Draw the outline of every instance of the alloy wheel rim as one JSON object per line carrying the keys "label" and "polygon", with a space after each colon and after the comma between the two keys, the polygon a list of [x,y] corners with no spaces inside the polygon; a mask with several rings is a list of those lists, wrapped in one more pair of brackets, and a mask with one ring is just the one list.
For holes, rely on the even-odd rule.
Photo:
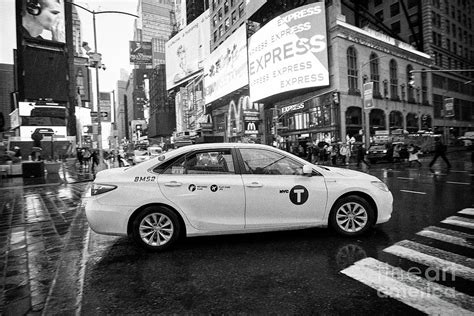
{"label": "alloy wheel rim", "polygon": [[337,224],[340,228],[346,232],[353,233],[358,232],[366,226],[368,222],[368,215],[366,210],[361,204],[353,202],[343,204],[337,211],[336,214],[336,220]]}
{"label": "alloy wheel rim", "polygon": [[172,222],[169,217],[163,214],[159,213],[151,213],[144,217],[140,223],[139,229],[139,233],[142,241],[151,246],[162,246],[168,242],[173,235],[174,231],[174,227]]}

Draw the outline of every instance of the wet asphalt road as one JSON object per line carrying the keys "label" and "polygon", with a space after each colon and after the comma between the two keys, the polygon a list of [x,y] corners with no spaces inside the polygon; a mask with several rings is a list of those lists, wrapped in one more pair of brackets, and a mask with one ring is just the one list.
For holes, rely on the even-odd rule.
{"label": "wet asphalt road", "polygon": [[[414,235],[424,228],[433,225],[463,209],[473,207],[474,200],[473,171],[467,153],[451,155],[452,170],[446,170],[441,162],[437,162],[432,173],[426,166],[429,161],[425,160],[423,168],[408,168],[404,165],[378,164],[365,171],[377,176],[386,182],[394,196],[394,212],[391,221],[378,227],[365,236],[355,239],[341,237],[327,229],[311,229],[299,231],[211,237],[198,237],[185,240],[174,250],[157,254],[143,251],[126,238],[103,236],[91,232],[87,241],[81,311],[82,315],[99,314],[215,313],[274,314],[364,314],[371,313],[384,314],[421,313],[396,299],[381,297],[379,292],[341,273],[341,271],[360,259],[370,257],[403,266],[405,260],[386,253],[383,249],[405,239],[418,241],[422,238]],[[472,296],[472,282],[457,278],[457,283],[446,284]],[[460,248],[456,250],[459,254],[472,257],[471,253]]]}

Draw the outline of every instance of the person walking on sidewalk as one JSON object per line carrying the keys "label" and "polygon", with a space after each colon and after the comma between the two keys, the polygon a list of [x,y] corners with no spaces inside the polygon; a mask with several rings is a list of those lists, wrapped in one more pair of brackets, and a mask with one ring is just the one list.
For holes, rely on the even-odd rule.
{"label": "person walking on sidewalk", "polygon": [[444,160],[447,165],[447,168],[450,169],[451,165],[446,156],[447,145],[443,144],[440,138],[441,137],[435,137],[435,143],[434,156],[432,160],[429,165],[430,170],[438,158],[439,157],[440,157]]}
{"label": "person walking on sidewalk", "polygon": [[96,166],[100,165],[99,164],[99,155],[97,151],[98,150],[93,150],[91,154],[91,159],[90,157],[91,163],[91,171],[94,172],[95,172]]}
{"label": "person walking on sidewalk", "polygon": [[414,145],[415,144],[411,144],[408,146],[408,150],[409,158],[408,156],[409,167],[411,167],[412,163],[412,162],[416,162],[420,168],[422,166],[421,161],[420,163],[418,155],[419,153],[419,147]]}
{"label": "person walking on sidewalk", "polygon": [[342,159],[342,164],[344,165],[348,165],[349,163],[350,154],[350,150],[347,144],[343,143],[341,146],[340,151],[341,152],[339,152]]}
{"label": "person walking on sidewalk", "polygon": [[370,167],[370,165],[365,159],[365,149],[363,145],[364,144],[359,144],[357,150],[357,167],[360,167],[361,162],[362,162],[368,167]]}

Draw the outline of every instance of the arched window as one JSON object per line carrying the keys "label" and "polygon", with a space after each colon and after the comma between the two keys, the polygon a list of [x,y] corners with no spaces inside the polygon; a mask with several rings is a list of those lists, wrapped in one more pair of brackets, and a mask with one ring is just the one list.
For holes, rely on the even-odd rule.
{"label": "arched window", "polygon": [[378,54],[372,53],[370,56],[370,79],[373,83],[373,92],[374,96],[379,96],[380,98],[380,85],[379,64],[379,59],[377,55]]}
{"label": "arched window", "polygon": [[360,92],[358,88],[358,75],[357,56],[357,52],[355,48],[351,46],[347,50],[347,58],[348,78],[348,82],[349,94],[360,94]]}
{"label": "arched window", "polygon": [[[426,72],[421,72],[421,95],[422,101],[421,99],[422,104],[427,104],[428,102],[428,97],[427,99],[428,94],[427,81],[427,76]],[[423,69],[421,70],[426,70],[424,69]]]}
{"label": "arched window", "polygon": [[396,62],[393,58],[389,63],[390,71],[390,95],[392,100],[399,100],[398,89],[398,77],[397,73],[398,71],[398,67]]}
{"label": "arched window", "polygon": [[406,75],[407,83],[406,81],[407,89],[407,101],[411,103],[415,103],[414,92],[414,87],[409,84],[410,77],[411,75],[410,73],[413,69],[414,68],[410,65],[408,65],[406,69]]}

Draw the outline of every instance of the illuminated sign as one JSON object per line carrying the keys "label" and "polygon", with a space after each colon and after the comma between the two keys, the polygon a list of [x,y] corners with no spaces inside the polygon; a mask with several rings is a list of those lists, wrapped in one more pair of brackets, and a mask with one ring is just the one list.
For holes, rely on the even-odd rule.
{"label": "illuminated sign", "polygon": [[305,103],[298,103],[300,104],[289,105],[291,106],[286,106],[281,109],[281,113],[283,114],[292,111],[297,111],[295,110],[303,109],[305,105],[303,104]]}
{"label": "illuminated sign", "polygon": [[129,42],[130,58],[130,63],[135,65],[139,65],[146,64],[151,65],[152,63],[153,56],[152,51],[152,43],[150,42],[131,41]]}
{"label": "illuminated sign", "polygon": [[277,17],[266,24],[249,39],[248,55],[249,61],[249,76],[250,98],[255,102],[276,94],[306,88],[311,88],[329,85],[328,57],[327,52],[326,22],[324,2],[317,2],[291,10]]}
{"label": "illuminated sign", "polygon": [[17,5],[21,8],[16,12],[20,12],[20,18],[16,21],[21,21],[21,25],[16,26],[23,39],[45,42],[52,42],[65,43],[66,41],[64,6],[65,2],[63,1],[51,0],[31,0],[25,1],[17,0]]}
{"label": "illuminated sign", "polygon": [[218,47],[212,53],[205,61],[204,72],[205,103],[208,104],[248,84],[247,49],[246,26],[245,24],[238,29]]}
{"label": "illuminated sign", "polygon": [[19,102],[19,116],[45,117],[49,117],[66,118],[66,109],[64,105],[60,105],[56,103],[53,103],[42,105],[37,104],[33,102]]}
{"label": "illuminated sign", "polygon": [[166,43],[166,89],[170,89],[196,76],[198,71],[202,68],[202,64],[203,60],[207,59],[210,53],[210,33],[209,10],[207,10]]}

